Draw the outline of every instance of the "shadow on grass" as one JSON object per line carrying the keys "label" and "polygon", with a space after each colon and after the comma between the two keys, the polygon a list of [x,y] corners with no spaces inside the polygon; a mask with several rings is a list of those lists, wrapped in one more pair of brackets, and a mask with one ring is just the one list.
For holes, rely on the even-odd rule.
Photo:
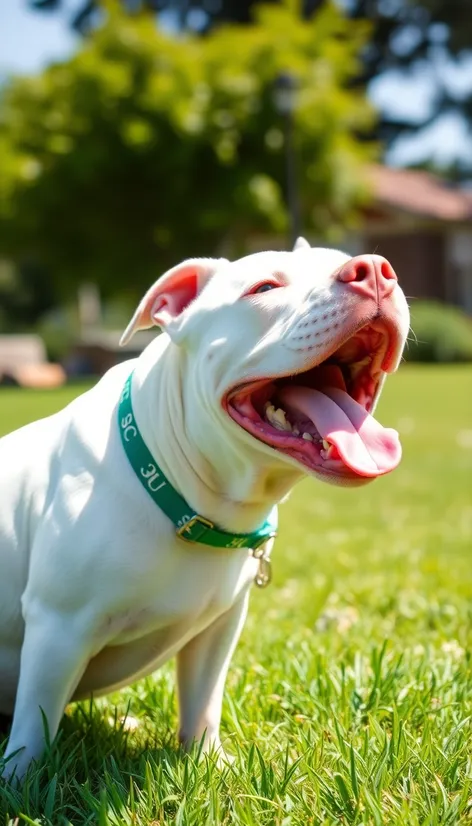
{"label": "shadow on grass", "polygon": [[[19,824],[30,823],[35,819],[56,824],[103,823],[120,822],[120,818],[136,814],[140,796],[146,800],[147,815],[157,818],[162,810],[161,790],[164,785],[173,784],[182,772],[189,773],[184,764],[193,759],[183,755],[175,740],[171,725],[166,732],[163,719],[159,730],[153,721],[141,720],[138,730],[128,731],[116,711],[114,720],[92,703],[75,705],[63,719],[54,746],[47,746],[43,758],[31,767],[20,789],[16,783],[8,784],[0,781],[0,821],[8,823],[10,819],[19,818]],[[0,740],[4,740],[2,753],[8,736],[11,719],[2,715],[0,719]],[[174,801],[179,797],[178,788],[174,788]],[[175,804],[169,799],[170,810],[175,810]],[[170,813],[166,804],[166,815]]]}

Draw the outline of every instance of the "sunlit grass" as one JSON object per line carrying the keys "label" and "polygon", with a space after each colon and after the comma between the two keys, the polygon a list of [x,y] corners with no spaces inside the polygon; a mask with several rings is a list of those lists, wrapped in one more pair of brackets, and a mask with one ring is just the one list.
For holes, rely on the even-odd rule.
{"label": "sunlit grass", "polygon": [[[281,509],[281,531],[274,555],[274,584],[265,591],[253,591],[249,619],[229,673],[222,731],[227,750],[237,757],[233,765],[220,772],[211,761],[182,757],[175,746],[176,707],[172,664],[135,686],[95,704],[72,707],[61,729],[59,743],[39,770],[33,772],[24,791],[0,788],[0,811],[4,821],[19,815],[21,820],[40,818],[52,823],[147,824],[232,824],[294,826],[342,823],[409,826],[470,823],[472,814],[472,678],[470,658],[472,634],[472,368],[406,367],[388,382],[378,414],[383,423],[400,429],[405,455],[399,471],[363,489],[348,491],[306,481]],[[61,407],[77,390],[67,388],[51,394],[0,391],[0,432]],[[135,733],[126,733],[118,719],[127,710],[142,723]]]}

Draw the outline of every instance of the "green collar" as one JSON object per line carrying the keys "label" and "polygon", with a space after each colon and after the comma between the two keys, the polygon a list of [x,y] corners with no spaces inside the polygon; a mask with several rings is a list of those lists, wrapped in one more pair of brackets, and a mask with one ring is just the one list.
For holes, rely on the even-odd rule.
{"label": "green collar", "polygon": [[[140,482],[157,505],[175,525],[177,535],[186,542],[203,544],[209,546],[228,549],[243,548],[253,549],[254,556],[267,563],[265,567],[269,571],[268,560],[263,554],[256,551],[269,539],[276,536],[277,528],[277,507],[273,509],[267,521],[255,532],[248,534],[229,533],[218,528],[209,520],[197,514],[172,486],[157,464],[142,437],[133,412],[131,396],[132,372],[124,385],[118,408],[118,421],[122,443],[129,461]],[[262,563],[260,567],[262,573]]]}

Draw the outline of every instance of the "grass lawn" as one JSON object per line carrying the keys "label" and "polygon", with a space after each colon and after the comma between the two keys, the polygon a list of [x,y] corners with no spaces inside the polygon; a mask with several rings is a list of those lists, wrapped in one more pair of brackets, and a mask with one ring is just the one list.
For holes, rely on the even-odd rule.
{"label": "grass lawn", "polygon": [[[131,688],[96,703],[70,707],[61,729],[59,743],[22,792],[0,787],[0,824],[19,816],[19,823],[47,823],[206,826],[225,824],[292,826],[343,824],[426,826],[472,823],[472,568],[472,369],[468,367],[406,367],[388,382],[378,414],[383,423],[400,429],[405,455],[399,471],[361,490],[344,491],[307,480],[281,509],[281,531],[274,555],[274,584],[264,592],[254,589],[248,623],[230,669],[225,700],[222,733],[228,750],[236,757],[234,765],[220,772],[210,761],[179,756],[175,747],[176,705],[172,664]],[[0,392],[0,428],[2,432],[63,405],[78,389],[69,388],[49,394],[4,390]],[[126,733],[118,720],[127,710],[142,723],[135,732]]]}

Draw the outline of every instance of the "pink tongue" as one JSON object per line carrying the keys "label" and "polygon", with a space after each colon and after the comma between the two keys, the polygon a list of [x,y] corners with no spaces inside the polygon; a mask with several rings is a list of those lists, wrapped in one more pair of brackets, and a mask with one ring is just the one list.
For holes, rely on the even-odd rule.
{"label": "pink tongue", "polygon": [[311,420],[322,437],[334,445],[346,465],[358,474],[367,477],[375,477],[390,472],[399,464],[401,457],[401,447],[397,432],[392,429],[383,428],[365,409],[343,390],[336,387],[324,387],[322,392],[310,388],[294,386],[282,389],[278,395],[286,410],[292,409],[300,412]]}

